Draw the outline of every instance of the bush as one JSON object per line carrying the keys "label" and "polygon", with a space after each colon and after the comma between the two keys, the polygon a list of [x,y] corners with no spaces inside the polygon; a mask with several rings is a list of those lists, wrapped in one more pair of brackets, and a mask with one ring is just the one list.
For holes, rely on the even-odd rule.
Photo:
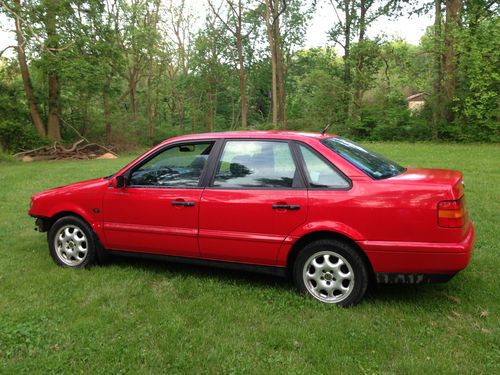
{"label": "bush", "polygon": [[15,157],[10,154],[5,153],[0,150],[0,163],[7,162],[12,162],[16,161]]}
{"label": "bush", "polygon": [[15,153],[24,150],[28,150],[48,144],[48,141],[39,137],[31,123],[23,124],[9,120],[0,120],[0,142],[2,150],[5,152]]}
{"label": "bush", "polygon": [[403,96],[397,92],[389,92],[388,94],[376,96],[380,98],[371,103],[367,103],[361,108],[360,119],[351,123],[349,127],[349,132],[357,138],[378,141],[393,141],[402,140],[411,141],[428,140],[432,138],[432,135],[430,123],[426,120],[427,116],[425,109],[419,112],[410,112],[407,102]]}

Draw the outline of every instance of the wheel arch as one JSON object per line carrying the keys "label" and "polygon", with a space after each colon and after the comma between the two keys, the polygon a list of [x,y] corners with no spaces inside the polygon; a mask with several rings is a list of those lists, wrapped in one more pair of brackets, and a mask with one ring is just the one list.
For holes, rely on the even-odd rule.
{"label": "wheel arch", "polygon": [[102,243],[102,234],[100,230],[102,226],[98,224],[84,213],[78,210],[65,209],[63,210],[59,210],[55,211],[52,215],[48,217],[44,217],[43,219],[45,223],[44,227],[48,233],[54,223],[61,218],[68,216],[72,216],[80,219],[86,223],[90,228],[96,237],[99,242]]}
{"label": "wheel arch", "polygon": [[56,213],[49,218],[52,222],[52,224],[56,222],[58,220],[63,217],[69,216],[73,216],[78,218],[82,220],[88,224],[90,227],[91,225],[91,224],[88,219],[87,219],[80,214],[73,211],[60,211]]}
{"label": "wheel arch", "polygon": [[374,279],[374,273],[373,268],[369,259],[365,252],[361,249],[355,241],[346,235],[334,231],[322,230],[306,233],[296,241],[293,244],[287,256],[286,266],[287,274],[291,275],[293,271],[293,266],[298,255],[305,246],[315,241],[325,239],[330,239],[340,241],[349,245],[359,253],[364,262],[370,277],[370,280]]}

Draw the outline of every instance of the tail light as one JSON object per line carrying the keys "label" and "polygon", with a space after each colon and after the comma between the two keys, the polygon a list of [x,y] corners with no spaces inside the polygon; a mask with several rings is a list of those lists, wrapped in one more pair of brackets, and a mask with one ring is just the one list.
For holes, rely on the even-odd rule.
{"label": "tail light", "polygon": [[463,196],[460,200],[447,201],[443,201],[439,202],[438,207],[438,225],[442,227],[455,228],[464,226],[466,217],[465,202]]}

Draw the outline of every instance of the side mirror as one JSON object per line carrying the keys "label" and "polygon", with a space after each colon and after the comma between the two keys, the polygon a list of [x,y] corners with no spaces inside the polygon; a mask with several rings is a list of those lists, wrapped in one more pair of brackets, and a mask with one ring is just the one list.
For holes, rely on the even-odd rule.
{"label": "side mirror", "polygon": [[126,183],[125,178],[123,175],[119,175],[115,177],[115,182],[114,186],[117,188],[121,188],[125,187]]}

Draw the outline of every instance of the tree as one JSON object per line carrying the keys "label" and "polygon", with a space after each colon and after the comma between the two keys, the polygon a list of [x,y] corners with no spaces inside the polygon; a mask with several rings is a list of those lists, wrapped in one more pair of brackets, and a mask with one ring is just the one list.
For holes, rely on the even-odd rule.
{"label": "tree", "polygon": [[44,20],[45,28],[47,37],[46,44],[47,49],[43,50],[47,60],[48,88],[49,92],[48,101],[47,137],[52,140],[57,141],[61,140],[60,129],[60,115],[61,111],[60,102],[59,76],[57,66],[57,56],[59,45],[59,36],[56,30],[56,19],[60,2],[57,0],[46,0],[45,9],[46,7],[46,13]]}
{"label": "tree", "polygon": [[461,2],[460,0],[446,0],[446,9],[445,32],[444,45],[443,68],[443,99],[444,111],[443,115],[445,120],[450,123],[454,120],[454,114],[452,106],[456,88],[457,78],[457,61],[456,52],[457,34],[459,30],[459,13]]}
{"label": "tree", "polygon": [[192,100],[192,89],[190,85],[186,85],[189,73],[189,69],[191,30],[193,26],[193,17],[188,11],[184,0],[181,0],[180,4],[176,5],[171,0],[168,5],[167,28],[164,32],[171,43],[167,47],[166,60],[167,72],[170,82],[172,97],[170,108],[172,113],[176,113],[178,125],[180,129],[184,129],[185,125],[186,109],[186,101]]}
{"label": "tree", "polygon": [[240,83],[240,97],[241,125],[243,129],[247,128],[247,116],[248,110],[247,89],[245,63],[243,49],[244,51],[244,41],[249,38],[249,34],[254,30],[254,26],[247,33],[243,33],[244,23],[244,7],[245,5],[242,0],[232,1],[234,0],[225,0],[228,10],[227,18],[221,15],[221,5],[216,9],[211,0],[209,0],[209,5],[213,13],[222,23],[227,31],[234,36],[237,51],[239,79]]}
{"label": "tree", "polygon": [[432,123],[432,137],[434,140],[438,139],[438,131],[439,125],[442,119],[442,93],[443,71],[442,67],[443,65],[443,55],[441,51],[442,29],[442,0],[435,0],[435,9],[434,32],[434,43],[435,47],[434,56],[435,63],[434,94],[433,92],[434,100],[434,109]]}
{"label": "tree", "polygon": [[[398,8],[398,1],[390,0],[381,1],[369,0],[329,0],[334,10],[336,17],[336,22],[329,33],[329,38],[344,50],[343,60],[344,64],[344,121],[347,122],[352,119],[359,120],[359,112],[362,105],[362,97],[368,86],[369,78],[364,71],[370,66],[378,55],[377,43],[367,39],[366,35],[369,25],[380,17],[392,15]],[[353,45],[357,53],[352,57]]]}
{"label": "tree", "polygon": [[[351,89],[352,84],[351,73],[351,46],[353,35],[353,27],[356,17],[355,0],[329,0],[335,12],[337,18],[337,22],[331,30],[329,34],[330,38],[344,50],[343,60],[344,62],[344,91],[343,95],[344,107],[344,121],[347,122],[350,117]],[[343,12],[343,17],[341,17],[341,12]]]}
{"label": "tree", "polygon": [[286,128],[286,103],[284,83],[283,51],[281,47],[282,41],[281,36],[280,19],[286,10],[287,4],[287,0],[266,0],[265,5],[265,13],[264,17],[266,24],[269,47],[271,53],[272,75],[272,119],[273,127],[277,128],[279,123],[280,128]]}
{"label": "tree", "polygon": [[15,0],[15,10],[10,9],[2,2],[3,7],[9,10],[12,16],[14,16],[15,21],[17,44],[17,51],[19,64],[25,92],[30,113],[33,123],[38,133],[42,137],[47,137],[47,131],[40,114],[37,101],[35,97],[33,86],[30,74],[25,50],[27,41],[23,30],[24,22],[23,18],[21,16],[21,0]]}
{"label": "tree", "polygon": [[[57,60],[56,56],[59,50],[58,35],[56,31],[56,17],[61,5],[57,0],[47,0],[40,5],[46,9],[45,16],[39,17],[44,25],[46,36],[45,40],[28,25],[23,17],[23,8],[32,8],[32,4],[22,4],[20,0],[14,0],[14,8],[9,7],[4,1],[0,3],[8,12],[15,22],[16,28],[17,49],[19,65],[29,109],[33,123],[39,135],[54,141],[58,141],[61,139],[60,132],[60,102],[59,81],[57,71],[55,67]],[[41,44],[41,55],[48,61],[46,74],[48,81],[48,117],[46,126],[43,122],[35,95],[26,56],[26,47],[28,43],[25,27],[29,28],[31,33],[39,39]],[[37,13],[33,18],[37,18],[41,14]]]}

